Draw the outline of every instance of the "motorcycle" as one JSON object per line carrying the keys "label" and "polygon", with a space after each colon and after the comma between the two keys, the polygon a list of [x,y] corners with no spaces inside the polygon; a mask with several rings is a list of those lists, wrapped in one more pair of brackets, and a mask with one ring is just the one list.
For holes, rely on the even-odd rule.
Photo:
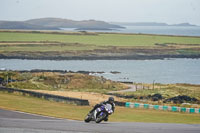
{"label": "motorcycle", "polygon": [[111,104],[104,104],[102,105],[96,109],[91,113],[87,114],[87,115],[84,120],[84,121],[88,123],[88,122],[93,121],[97,122],[95,123],[100,123],[102,121],[107,119],[107,117],[113,113],[112,106]]}

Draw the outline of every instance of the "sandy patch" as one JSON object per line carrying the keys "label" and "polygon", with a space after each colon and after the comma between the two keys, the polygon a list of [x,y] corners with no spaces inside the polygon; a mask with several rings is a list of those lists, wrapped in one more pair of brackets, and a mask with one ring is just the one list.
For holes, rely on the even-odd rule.
{"label": "sandy patch", "polygon": [[[99,94],[100,93],[84,92],[79,92],[63,91],[54,91],[38,90],[30,90],[32,91],[44,93],[56,95],[70,97],[82,99],[85,99],[89,101],[90,105],[94,105],[103,101],[107,100],[109,97],[109,95]],[[114,96],[115,100],[118,101],[126,101],[122,98],[118,98]]]}

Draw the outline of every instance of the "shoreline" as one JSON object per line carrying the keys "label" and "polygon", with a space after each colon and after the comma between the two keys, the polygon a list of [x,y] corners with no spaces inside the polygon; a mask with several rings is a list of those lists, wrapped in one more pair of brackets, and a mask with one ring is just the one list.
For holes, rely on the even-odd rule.
{"label": "shoreline", "polygon": [[[156,33],[158,34],[150,33],[132,33],[116,32],[108,32],[110,31],[105,32],[101,31],[97,32],[87,31],[73,31],[61,30],[63,29],[59,30],[25,30],[9,29],[0,29],[0,32],[6,32],[10,33],[8,32],[15,33],[32,33],[49,34],[56,34],[61,35],[59,34],[70,35],[91,35],[108,34],[114,34],[131,35],[139,35],[156,36],[160,36],[177,37],[187,37],[200,38],[200,35],[180,35],[166,34],[162,34]],[[115,30],[118,31],[120,30]]]}
{"label": "shoreline", "polygon": [[[46,72],[57,73],[70,73],[79,74],[77,73],[81,74],[85,74],[87,75],[97,73],[99,74],[106,73],[105,71],[94,71],[80,70],[78,71],[66,70],[52,69],[54,70],[44,69],[39,69],[23,70],[15,70],[9,69],[1,70],[0,68],[0,72],[4,72],[8,71],[12,72],[27,73],[27,72],[34,73],[42,73]],[[142,86],[144,84],[151,84],[152,86],[152,83],[145,82],[141,82],[127,81],[117,81],[109,79],[110,80],[116,82],[123,83],[129,85],[136,84],[140,86],[140,85]],[[161,83],[157,82],[153,84],[157,85],[155,84],[166,85],[171,85],[169,84],[174,85],[174,84],[181,85],[189,85],[200,86],[200,84],[190,83]],[[117,74],[122,72],[115,71],[111,71],[109,72],[115,75],[116,74]],[[143,87],[139,87],[140,89]],[[95,76],[94,74],[93,76]]]}
{"label": "shoreline", "polygon": [[200,55],[136,55],[118,56],[89,56],[91,55],[85,56],[52,56],[54,57],[50,56],[32,56],[33,57],[27,56],[10,56],[0,55],[0,59],[11,59],[34,60],[162,60],[172,58],[184,58],[195,59],[199,59],[200,57]]}

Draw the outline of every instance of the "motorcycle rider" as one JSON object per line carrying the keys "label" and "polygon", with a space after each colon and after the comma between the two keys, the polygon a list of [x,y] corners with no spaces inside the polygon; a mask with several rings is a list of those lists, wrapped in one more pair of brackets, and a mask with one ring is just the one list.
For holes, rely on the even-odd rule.
{"label": "motorcycle rider", "polygon": [[[100,104],[96,104],[92,110],[89,112],[91,113],[96,109],[104,104],[104,105],[107,104],[111,104],[113,113],[114,113],[115,108],[114,99],[113,97],[109,97],[107,101],[101,102]],[[108,121],[108,117],[104,119],[104,121]]]}

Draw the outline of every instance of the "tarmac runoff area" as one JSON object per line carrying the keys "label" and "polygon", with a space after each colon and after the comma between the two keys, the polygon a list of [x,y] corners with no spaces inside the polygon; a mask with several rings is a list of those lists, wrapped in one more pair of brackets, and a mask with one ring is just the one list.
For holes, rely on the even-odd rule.
{"label": "tarmac runoff area", "polygon": [[0,109],[0,133],[200,133],[200,124],[178,124],[156,123],[145,123],[123,122],[103,122],[99,124],[94,123],[96,122],[87,123],[80,121],[61,119],[54,118],[31,114],[20,112],[15,111],[11,111]]}

